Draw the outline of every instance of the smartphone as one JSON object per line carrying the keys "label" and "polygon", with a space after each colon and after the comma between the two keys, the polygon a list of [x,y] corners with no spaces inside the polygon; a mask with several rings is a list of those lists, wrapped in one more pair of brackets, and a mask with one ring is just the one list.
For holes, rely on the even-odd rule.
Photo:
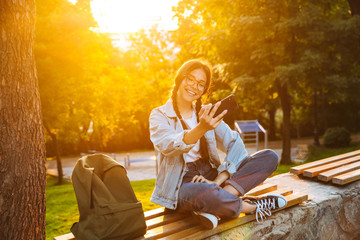
{"label": "smartphone", "polygon": [[227,110],[227,113],[225,114],[228,114],[238,109],[238,105],[237,103],[234,95],[230,95],[225,98],[221,100],[221,103],[219,107],[215,113],[213,117],[215,117],[221,113],[225,110]]}

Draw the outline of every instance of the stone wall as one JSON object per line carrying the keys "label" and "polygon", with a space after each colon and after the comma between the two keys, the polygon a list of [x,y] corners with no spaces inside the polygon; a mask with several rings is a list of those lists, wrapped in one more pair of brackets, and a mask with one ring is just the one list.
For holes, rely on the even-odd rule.
{"label": "stone wall", "polygon": [[225,239],[267,239],[271,240],[282,239],[306,240],[310,239],[329,240],[342,240],[360,239],[360,181],[348,184],[344,186],[337,186],[300,178],[290,173],[286,173],[267,179],[266,183],[274,183],[278,185],[278,188],[287,188],[291,189],[295,192],[307,193],[309,197],[308,201],[296,206],[282,210],[274,214],[261,223],[254,221],[248,224],[237,227],[217,235],[207,238],[212,240]]}

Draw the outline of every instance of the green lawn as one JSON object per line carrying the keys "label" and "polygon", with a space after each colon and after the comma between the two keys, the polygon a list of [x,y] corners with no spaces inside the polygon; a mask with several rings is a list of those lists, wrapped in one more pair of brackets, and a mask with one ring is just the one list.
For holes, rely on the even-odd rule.
{"label": "green lawn", "polygon": [[[56,185],[57,179],[49,176],[47,180],[46,199],[47,210],[46,213],[46,231],[47,239],[52,239],[56,236],[71,232],[70,229],[73,223],[77,221],[79,216],[78,212],[76,199],[72,184],[67,182],[61,185]],[[150,197],[155,184],[155,179],[148,180],[136,181],[131,182],[133,188],[138,199],[142,202],[144,211],[146,211],[160,207],[160,206],[150,202]],[[312,161],[325,158],[343,153],[360,149],[360,142],[354,142],[349,147],[336,149],[330,149],[322,147],[310,147],[310,153],[308,161]],[[296,165],[279,165],[279,166],[272,176],[279,174],[288,172],[291,167]]]}

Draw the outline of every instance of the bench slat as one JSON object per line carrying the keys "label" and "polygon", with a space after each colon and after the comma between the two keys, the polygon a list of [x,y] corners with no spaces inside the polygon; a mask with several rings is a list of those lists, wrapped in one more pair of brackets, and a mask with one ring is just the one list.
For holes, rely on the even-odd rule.
{"label": "bench slat", "polygon": [[343,185],[360,179],[360,169],[359,169],[357,170],[356,170],[340,175],[333,178],[332,181],[334,184]]}
{"label": "bench slat", "polygon": [[[293,193],[293,190],[287,189],[277,189],[277,190],[269,192],[270,193],[271,193],[279,194],[285,196],[289,195]],[[263,194],[258,196],[266,196],[264,195],[269,194],[267,193]]]}
{"label": "bench slat", "polygon": [[180,220],[185,218],[189,216],[188,215],[175,213],[173,214],[169,214],[165,215],[150,219],[146,221],[147,226],[147,230],[148,230],[164,225]]}
{"label": "bench slat", "polygon": [[174,222],[160,226],[159,227],[148,230],[145,236],[145,239],[157,239],[165,237],[192,227],[196,225],[196,224],[193,218],[189,215],[185,218],[180,221]]}
{"label": "bench slat", "polygon": [[76,240],[76,239],[72,233],[69,233],[67,234],[55,237],[54,240]]}
{"label": "bench slat", "polygon": [[356,150],[358,151],[355,151],[339,155],[327,158],[322,160],[318,160],[314,162],[312,162],[298,166],[290,168],[290,173],[292,173],[298,175],[302,174],[304,171],[305,170],[311,168],[320,166],[326,164],[336,161],[360,155],[360,150]]}
{"label": "bench slat", "polygon": [[[190,240],[202,239],[230,229],[243,224],[247,223],[256,219],[255,214],[249,215],[242,214],[237,218],[220,224],[217,228],[210,230],[198,225],[188,229],[171,235],[165,239],[172,239],[176,240],[181,239],[192,239]],[[296,205],[308,199],[308,194],[297,193],[286,196],[288,203],[286,208]],[[272,212],[274,213],[283,209],[278,209],[278,210]]]}
{"label": "bench slat", "polygon": [[303,176],[308,177],[315,177],[319,175],[320,173],[348,164],[355,162],[360,161],[360,156],[355,156],[357,157],[354,157],[338,161],[321,166],[305,170],[304,169]]}
{"label": "bench slat", "polygon": [[145,218],[146,220],[158,217],[166,214],[164,213],[166,212],[164,207],[160,207],[162,208],[159,208],[151,210],[144,212]]}
{"label": "bench slat", "polygon": [[333,179],[336,175],[340,175],[346,173],[360,168],[360,161],[354,163],[342,166],[342,167],[337,168],[324,172],[323,172],[318,175],[318,179],[322,181],[327,182]]}
{"label": "bench slat", "polygon": [[260,185],[254,188],[247,193],[245,194],[248,195],[256,196],[273,191],[277,189],[277,185],[275,184],[274,184],[267,183]]}

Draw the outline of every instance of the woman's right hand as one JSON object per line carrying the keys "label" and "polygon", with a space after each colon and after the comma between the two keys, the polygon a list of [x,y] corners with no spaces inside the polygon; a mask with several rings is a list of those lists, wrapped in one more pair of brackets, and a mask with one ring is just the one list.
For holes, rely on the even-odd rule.
{"label": "woman's right hand", "polygon": [[227,112],[227,110],[224,110],[222,113],[215,117],[213,117],[219,107],[221,103],[220,101],[216,103],[212,109],[213,104],[204,105],[199,112],[199,124],[201,127],[207,131],[215,129],[221,122],[224,116]]}

